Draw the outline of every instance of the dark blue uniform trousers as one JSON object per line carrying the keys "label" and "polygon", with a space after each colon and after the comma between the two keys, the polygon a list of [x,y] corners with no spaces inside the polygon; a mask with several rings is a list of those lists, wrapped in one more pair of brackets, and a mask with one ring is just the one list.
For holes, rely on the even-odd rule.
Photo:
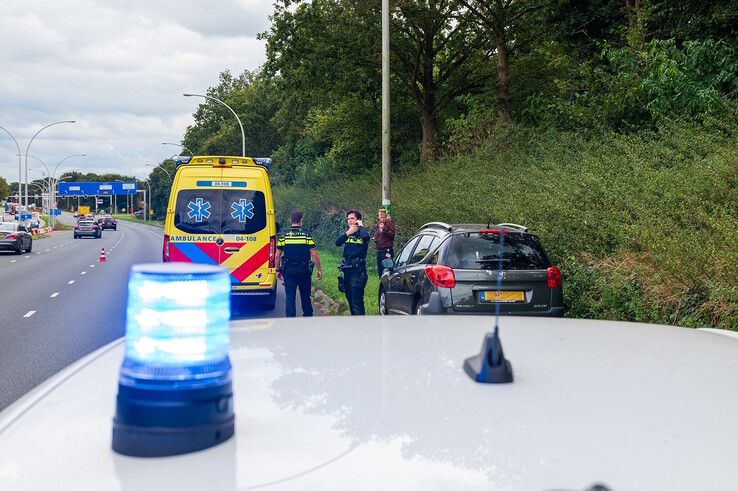
{"label": "dark blue uniform trousers", "polygon": [[344,272],[345,295],[350,309],[351,315],[365,315],[364,296],[365,287],[368,279],[366,269],[360,269],[358,270],[348,271]]}
{"label": "dark blue uniform trousers", "polygon": [[299,287],[302,310],[304,316],[313,316],[313,310],[311,302],[311,273],[283,273],[286,302],[286,317],[296,317],[296,292]]}

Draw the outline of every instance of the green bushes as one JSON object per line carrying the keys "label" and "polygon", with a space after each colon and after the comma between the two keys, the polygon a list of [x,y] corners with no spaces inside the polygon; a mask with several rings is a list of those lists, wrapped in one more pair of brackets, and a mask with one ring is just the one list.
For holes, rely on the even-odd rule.
{"label": "green bushes", "polygon": [[653,128],[673,118],[685,118],[713,125],[722,123],[725,118],[735,120],[738,89],[738,51],[728,42],[709,40],[687,41],[680,47],[672,40],[653,40],[641,50],[604,45],[598,59],[578,64],[555,43],[540,46],[538,59],[543,63],[542,72],[553,74],[555,82],[551,87],[539,87],[524,101],[522,109],[523,119],[534,124],[544,124],[566,129],[587,128],[609,128],[628,131]]}
{"label": "green bushes", "polygon": [[[661,125],[658,130],[624,134],[609,132],[590,138],[577,133],[510,126],[474,152],[393,177],[393,206],[402,242],[426,221],[471,222],[513,222],[525,224],[541,237],[551,257],[564,271],[566,300],[570,316],[671,323],[689,326],[717,326],[738,329],[738,151],[733,133],[685,125]],[[316,236],[331,241],[345,226],[343,211],[355,206],[371,215],[365,222],[371,222],[380,199],[380,175],[377,170],[354,179],[333,182],[310,189],[275,187],[279,213],[283,216],[293,207],[305,210],[307,226],[317,226]]]}

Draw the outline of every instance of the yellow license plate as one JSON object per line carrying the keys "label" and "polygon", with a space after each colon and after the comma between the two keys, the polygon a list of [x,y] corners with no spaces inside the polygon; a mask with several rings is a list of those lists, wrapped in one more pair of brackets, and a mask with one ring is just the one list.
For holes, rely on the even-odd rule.
{"label": "yellow license plate", "polygon": [[483,291],[482,294],[482,302],[521,302],[525,300],[524,292],[520,291]]}

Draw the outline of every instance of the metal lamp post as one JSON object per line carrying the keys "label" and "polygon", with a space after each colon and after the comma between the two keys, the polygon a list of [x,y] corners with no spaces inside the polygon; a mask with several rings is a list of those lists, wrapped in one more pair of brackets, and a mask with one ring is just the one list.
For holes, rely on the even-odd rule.
{"label": "metal lamp post", "polygon": [[44,130],[52,126],[64,123],[75,123],[75,120],[65,120],[61,121],[58,121],[47,125],[43,127],[35,133],[29,142],[26,149],[25,156],[25,201],[26,201],[25,205],[27,208],[28,204],[27,202],[28,198],[27,194],[28,192],[28,162],[29,150],[32,143],[37,136]]}
{"label": "metal lamp post", "polygon": [[[43,179],[38,183],[29,183],[29,185],[34,185],[38,187],[41,191],[42,213],[43,211],[43,195],[46,193],[48,197],[48,190],[50,186],[48,179],[49,179],[48,168],[45,173],[42,169],[34,168],[33,167],[28,170],[40,173]],[[35,158],[42,164],[46,168],[45,164],[39,159]],[[28,212],[28,205],[26,205],[27,209],[26,212]],[[46,181],[43,180],[46,179]]]}
{"label": "metal lamp post", "polygon": [[[144,194],[144,221],[148,221],[149,203],[147,199],[146,190],[143,190]],[[142,181],[146,182],[149,192],[149,196],[148,198],[150,201],[151,197],[151,189],[150,182],[146,179],[139,179]]]}
{"label": "metal lamp post", "polygon": [[155,169],[159,169],[165,172],[170,179],[171,179],[171,174],[164,168],[163,167],[152,164],[144,164],[145,166],[150,167],[154,167]]}
{"label": "metal lamp post", "polygon": [[[65,157],[58,162],[51,175],[51,180],[52,184],[50,193],[49,203],[49,207],[51,211],[51,203],[54,202],[54,208],[56,208],[56,195],[55,191],[56,187],[55,178],[55,174],[59,167],[61,163],[68,159],[75,157],[86,157],[86,154],[74,154]],[[50,217],[50,223],[53,228],[54,218],[50,211],[49,215]]]}
{"label": "metal lamp post", "polygon": [[[46,171],[45,177],[47,178],[47,186],[49,189],[51,185],[50,181],[51,177],[48,167],[41,159],[37,157],[32,155],[28,155],[28,157],[30,157],[34,159],[42,165]],[[43,198],[42,200],[42,208],[43,206]],[[50,208],[50,204],[49,202],[49,206]],[[28,206],[26,203],[26,207]],[[36,169],[39,170],[40,172],[40,169]],[[33,170],[35,169],[30,169]]]}
{"label": "metal lamp post", "polygon": [[165,145],[170,145],[180,147],[187,151],[193,156],[194,156],[194,154],[189,148],[184,145],[177,144],[175,143],[163,142],[160,144]]}
{"label": "metal lamp post", "polygon": [[243,126],[241,121],[239,117],[233,109],[227,104],[221,100],[217,98],[207,95],[187,93],[182,94],[186,97],[200,97],[211,100],[215,101],[223,105],[230,110],[232,114],[236,117],[240,127],[242,138],[242,157],[245,157],[245,134]]}
{"label": "metal lamp post", "polygon": [[390,141],[390,68],[389,64],[390,50],[390,38],[389,34],[390,26],[389,0],[382,0],[382,207],[386,209],[391,213],[391,171],[390,166],[391,162]]}
{"label": "metal lamp post", "polygon": [[21,153],[20,148],[17,141],[11,133],[4,127],[0,126],[0,128],[7,133],[16,145],[18,154],[19,171],[18,188],[18,203],[21,204],[21,193],[22,171],[22,166]]}

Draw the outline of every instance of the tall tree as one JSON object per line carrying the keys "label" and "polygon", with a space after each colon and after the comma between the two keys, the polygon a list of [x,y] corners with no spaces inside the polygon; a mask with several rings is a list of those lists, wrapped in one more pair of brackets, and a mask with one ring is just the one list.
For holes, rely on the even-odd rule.
{"label": "tall tree", "polygon": [[645,42],[645,27],[647,12],[643,0],[625,0],[625,7],[628,23],[628,32],[627,37],[630,47],[637,49],[643,49]]}
{"label": "tall tree", "polygon": [[463,2],[458,0],[397,0],[391,24],[392,34],[391,46],[393,55],[401,63],[394,65],[399,78],[403,79],[420,108],[422,131],[422,154],[425,160],[434,160],[437,156],[436,138],[438,130],[438,114],[443,107],[460,96],[480,90],[486,83],[486,64],[478,61],[488,59],[490,55],[488,38],[477,30],[475,18],[463,7]]}
{"label": "tall tree", "polygon": [[516,35],[520,32],[519,27],[527,21],[532,14],[540,10],[547,4],[549,0],[459,0],[460,4],[467,8],[490,32],[495,42],[498,72],[498,104],[500,112],[500,118],[504,123],[510,120],[512,113],[512,107],[510,91],[511,78],[510,71],[510,59],[519,48],[528,44],[529,39],[522,39]]}
{"label": "tall tree", "polygon": [[2,177],[0,177],[0,200],[5,200],[8,196],[10,193],[10,187],[6,179]]}
{"label": "tall tree", "polygon": [[653,39],[674,39],[680,46],[684,41],[712,39],[725,41],[729,45],[735,46],[738,42],[738,0],[718,0],[714,1],[694,0],[649,0],[650,9],[646,24],[646,30]]}
{"label": "tall tree", "polygon": [[[381,6],[379,1],[353,0],[316,0],[299,2],[279,0],[267,41],[270,72],[281,76],[285,86],[292,89],[286,96],[295,101],[285,106],[293,114],[303,114],[303,118],[291,117],[292,121],[307,121],[312,108],[331,105],[350,97],[362,96],[372,102],[379,116],[381,87]],[[397,84],[393,84],[393,99],[410,97],[417,106],[422,133],[421,152],[427,160],[435,159],[437,151],[436,141],[439,128],[439,114],[442,109],[461,95],[481,89],[489,78],[484,61],[490,58],[489,39],[478,32],[474,18],[455,0],[395,0],[392,11],[391,30],[392,78]]]}

